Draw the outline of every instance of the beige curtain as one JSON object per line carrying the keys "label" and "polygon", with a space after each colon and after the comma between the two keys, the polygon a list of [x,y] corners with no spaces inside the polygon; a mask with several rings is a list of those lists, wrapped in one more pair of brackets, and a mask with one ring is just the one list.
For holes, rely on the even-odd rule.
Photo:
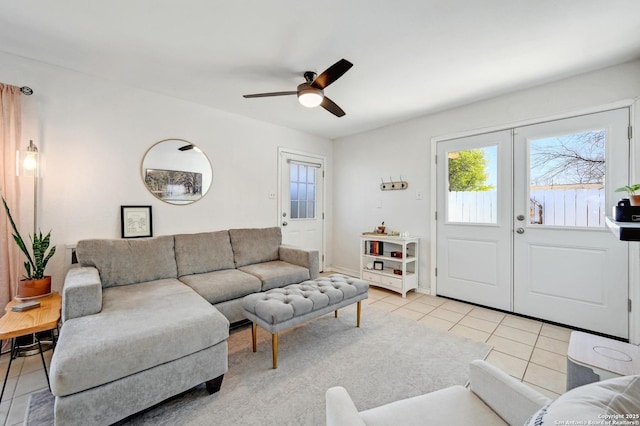
{"label": "beige curtain", "polygon": [[[13,217],[17,222],[20,216],[19,207],[19,196],[18,179],[16,175],[16,152],[19,148],[21,136],[21,121],[20,88],[0,83],[0,149],[3,165],[0,174],[0,191],[7,202]],[[20,261],[19,250],[13,239],[11,227],[4,210],[0,204],[0,308],[2,313],[7,303],[11,300],[16,288],[20,275]]]}

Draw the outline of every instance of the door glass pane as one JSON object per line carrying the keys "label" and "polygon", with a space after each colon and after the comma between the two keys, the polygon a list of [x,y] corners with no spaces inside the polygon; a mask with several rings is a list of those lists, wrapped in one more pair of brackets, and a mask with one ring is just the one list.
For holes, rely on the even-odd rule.
{"label": "door glass pane", "polygon": [[301,164],[290,164],[290,192],[291,208],[290,219],[315,219],[316,188],[316,168],[314,167]]}
{"label": "door glass pane", "polygon": [[299,186],[298,195],[299,193],[298,199],[301,200],[306,201],[307,191],[307,185],[303,184],[300,184]]}
{"label": "door glass pane", "polygon": [[468,223],[497,223],[497,145],[487,147],[447,153],[448,177],[448,195],[447,218],[449,222]]}
{"label": "door glass pane", "polygon": [[605,207],[605,174],[606,168],[605,155],[606,129],[583,132],[532,140],[529,141],[529,173],[530,223],[537,225],[580,227],[604,227]]}

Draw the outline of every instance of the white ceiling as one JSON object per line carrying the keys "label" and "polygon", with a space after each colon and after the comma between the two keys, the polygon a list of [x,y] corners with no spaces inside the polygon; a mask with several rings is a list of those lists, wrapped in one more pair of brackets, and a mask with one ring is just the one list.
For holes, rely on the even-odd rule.
{"label": "white ceiling", "polygon": [[[113,0],[105,1],[69,0],[7,0],[0,2],[0,50],[87,73],[137,87],[210,106],[214,108],[333,139],[546,82],[640,58],[640,0],[330,0],[307,2],[296,0]],[[294,90],[308,69],[319,73],[341,58],[349,59],[355,66],[324,92],[348,113],[339,119],[320,108],[307,109],[298,104],[295,96],[253,99],[243,99],[242,94]]]}

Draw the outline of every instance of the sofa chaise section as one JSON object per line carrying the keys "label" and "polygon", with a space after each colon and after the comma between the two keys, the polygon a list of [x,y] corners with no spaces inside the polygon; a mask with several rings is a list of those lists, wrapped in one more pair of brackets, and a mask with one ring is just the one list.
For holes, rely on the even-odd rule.
{"label": "sofa chaise section", "polygon": [[227,342],[229,322],[220,312],[194,291],[177,279],[173,236],[143,240],[89,240],[78,242],[77,255],[83,267],[72,269],[68,273],[63,291],[63,324],[51,365],[50,375],[52,392],[55,396],[55,424],[110,424],[205,382],[210,393],[219,389],[223,375],[227,370]]}

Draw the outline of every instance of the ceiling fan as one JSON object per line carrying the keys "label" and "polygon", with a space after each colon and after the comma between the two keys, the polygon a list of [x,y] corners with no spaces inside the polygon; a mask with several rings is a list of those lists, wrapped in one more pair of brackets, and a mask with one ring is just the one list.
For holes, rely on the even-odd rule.
{"label": "ceiling fan", "polygon": [[279,96],[293,95],[297,95],[299,101],[303,106],[311,108],[312,107],[320,106],[336,116],[341,117],[345,115],[344,111],[330,99],[324,95],[324,89],[334,82],[349,70],[354,64],[342,58],[319,75],[312,71],[307,71],[303,74],[306,82],[299,84],[296,91],[289,91],[265,93],[243,95],[244,98],[253,98]]}

